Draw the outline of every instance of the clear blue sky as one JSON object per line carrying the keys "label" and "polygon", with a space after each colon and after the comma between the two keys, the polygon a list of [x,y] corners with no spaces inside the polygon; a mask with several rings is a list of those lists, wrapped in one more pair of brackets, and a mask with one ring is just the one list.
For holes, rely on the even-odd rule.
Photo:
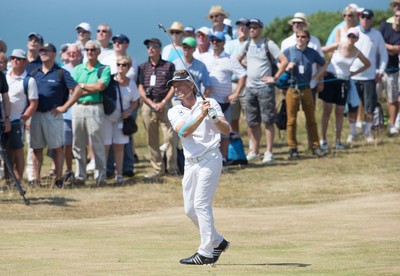
{"label": "clear blue sky", "polygon": [[[229,0],[212,1],[208,0],[155,0],[151,1],[131,0],[69,0],[65,1],[53,0],[38,0],[32,1],[10,0],[3,0],[1,4],[2,22],[0,26],[0,37],[8,43],[8,54],[15,48],[26,49],[27,35],[31,32],[38,32],[43,36],[46,42],[53,42],[58,48],[61,44],[76,41],[76,35],[75,26],[84,21],[92,24],[92,29],[96,30],[98,24],[103,22],[111,25],[114,34],[122,33],[127,35],[131,41],[129,52],[140,63],[146,59],[146,52],[143,42],[145,38],[156,37],[161,39],[164,45],[168,43],[164,33],[158,29],[158,22],[167,27],[174,21],[180,21],[185,25],[191,25],[197,28],[204,26],[210,26],[209,21],[205,19],[211,5],[221,4],[225,10],[230,13],[230,18],[233,22],[240,17],[258,18],[267,24],[277,17],[291,16],[296,12],[302,12],[309,14],[321,11],[340,11],[350,3],[355,3],[361,7],[373,9],[387,10],[391,1],[383,0],[346,1],[342,0],[247,0],[243,1]],[[96,38],[94,33],[91,38]]]}

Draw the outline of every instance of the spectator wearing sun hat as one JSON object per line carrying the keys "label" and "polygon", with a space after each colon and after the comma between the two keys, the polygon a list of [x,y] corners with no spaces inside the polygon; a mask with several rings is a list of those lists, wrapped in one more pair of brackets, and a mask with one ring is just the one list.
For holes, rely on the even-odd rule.
{"label": "spectator wearing sun hat", "polygon": [[[400,10],[400,0],[395,0],[389,3],[390,8],[392,8],[394,13],[399,10]],[[387,23],[394,23],[394,16],[391,17],[386,20]]]}
{"label": "spectator wearing sun hat", "polygon": [[[196,49],[196,40],[192,37],[187,37],[182,41],[183,49],[183,56],[181,61],[181,59],[177,59],[173,62],[176,70],[182,70],[186,69],[185,66],[189,69],[190,73],[194,76],[195,83],[196,81],[196,86],[200,89],[202,84],[204,88],[204,94],[208,95],[210,92],[211,86],[209,74],[208,70],[203,62],[193,57],[193,54]],[[182,60],[186,64],[182,64]],[[197,92],[200,93],[200,91]]]}
{"label": "spectator wearing sun hat", "polygon": [[[169,29],[167,30],[170,35],[171,35],[173,42],[173,44],[169,44],[165,46],[162,50],[162,59],[171,62],[180,57],[178,55],[178,52],[181,57],[183,55],[182,46],[182,42],[184,34],[184,30],[183,26],[181,22],[176,21],[171,24],[171,25]],[[174,48],[175,45],[176,51]]]}
{"label": "spectator wearing sun hat", "polygon": [[211,30],[210,28],[210,33],[212,34],[218,32],[223,32],[225,36],[225,40],[228,41],[232,39],[231,35],[229,35],[227,31],[228,29],[224,23],[225,19],[229,18],[230,14],[225,11],[224,10],[221,5],[212,5],[210,9],[208,14],[205,18],[211,20],[212,26]]}

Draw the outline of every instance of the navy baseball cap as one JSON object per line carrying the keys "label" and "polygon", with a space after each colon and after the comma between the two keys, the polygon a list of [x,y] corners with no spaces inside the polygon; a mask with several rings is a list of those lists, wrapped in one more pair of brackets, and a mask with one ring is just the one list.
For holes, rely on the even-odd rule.
{"label": "navy baseball cap", "polygon": [[176,71],[175,71],[172,79],[167,82],[166,86],[169,87],[173,85],[173,82],[178,81],[184,81],[186,80],[192,83],[193,83],[193,79],[186,70],[178,70]]}
{"label": "navy baseball cap", "polygon": [[360,15],[362,16],[363,15],[371,17],[374,17],[374,14],[372,10],[368,9],[364,9],[361,13]]}
{"label": "navy baseball cap", "polygon": [[45,50],[43,51],[48,51],[56,53],[57,51],[56,52],[56,47],[52,44],[51,43],[47,43],[43,45],[40,49],[40,51]]}
{"label": "navy baseball cap", "polygon": [[245,18],[239,18],[236,22],[235,24],[237,25],[242,24],[247,26],[248,22],[249,24],[249,19]]}
{"label": "navy baseball cap", "polygon": [[250,26],[252,24],[256,24],[260,26],[262,29],[263,27],[264,26],[262,21],[258,19],[250,19],[248,23],[247,22],[247,26]]}
{"label": "navy baseball cap", "polygon": [[116,35],[112,37],[112,41],[115,42],[117,40],[121,41],[125,41],[128,45],[130,41],[129,39],[126,35],[122,34],[117,34],[119,35]]}
{"label": "navy baseball cap", "polygon": [[144,45],[148,46],[148,45],[150,42],[156,44],[158,44],[160,48],[161,47],[162,47],[161,41],[157,38],[150,38],[152,39],[147,39],[144,41]]}
{"label": "navy baseball cap", "polygon": [[28,37],[29,39],[33,37],[37,38],[37,39],[42,45],[44,42],[43,38],[40,34],[36,33],[32,32],[33,33],[29,33]]}
{"label": "navy baseball cap", "polygon": [[222,32],[216,32],[214,33],[209,35],[210,40],[216,39],[220,40],[225,41],[225,34]]}

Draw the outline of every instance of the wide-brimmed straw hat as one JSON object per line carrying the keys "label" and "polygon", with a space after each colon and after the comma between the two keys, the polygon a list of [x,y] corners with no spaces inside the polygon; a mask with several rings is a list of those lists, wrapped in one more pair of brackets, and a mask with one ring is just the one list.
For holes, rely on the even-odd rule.
{"label": "wide-brimmed straw hat", "polygon": [[225,12],[223,8],[221,7],[223,6],[217,5],[213,5],[215,6],[211,6],[210,10],[207,16],[206,15],[206,19],[211,19],[210,17],[211,15],[220,14],[226,16],[224,17],[229,17],[230,15],[229,13]]}
{"label": "wide-brimmed straw hat", "polygon": [[291,25],[293,25],[294,21],[295,22],[305,23],[308,27],[309,23],[307,19],[307,17],[304,13],[298,12],[296,13],[295,13],[294,17],[290,20],[287,22]]}
{"label": "wide-brimmed straw hat", "polygon": [[168,30],[168,31],[170,34],[172,30],[176,31],[180,31],[182,32],[184,31],[183,24],[180,22],[177,21],[173,22]]}

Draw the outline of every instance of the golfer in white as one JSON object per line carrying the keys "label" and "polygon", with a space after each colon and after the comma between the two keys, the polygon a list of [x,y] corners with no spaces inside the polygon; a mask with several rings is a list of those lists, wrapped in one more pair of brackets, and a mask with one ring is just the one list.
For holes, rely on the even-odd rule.
{"label": "golfer in white", "polygon": [[169,110],[168,117],[174,130],[178,133],[183,145],[185,160],[185,167],[184,176],[182,182],[185,213],[199,229],[201,238],[201,243],[197,251],[193,256],[179,260],[181,264],[200,265],[213,265],[218,259],[221,253],[229,247],[229,243],[217,232],[214,226],[214,221],[212,209],[212,203],[222,170],[222,156],[219,149],[221,137],[221,133],[226,134],[230,133],[231,128],[229,124],[226,120],[218,103],[213,99],[202,100],[201,98],[196,98],[197,92],[193,80],[185,70],[179,70],[174,73],[173,78],[166,84],[174,87],[175,92],[181,103]]}

